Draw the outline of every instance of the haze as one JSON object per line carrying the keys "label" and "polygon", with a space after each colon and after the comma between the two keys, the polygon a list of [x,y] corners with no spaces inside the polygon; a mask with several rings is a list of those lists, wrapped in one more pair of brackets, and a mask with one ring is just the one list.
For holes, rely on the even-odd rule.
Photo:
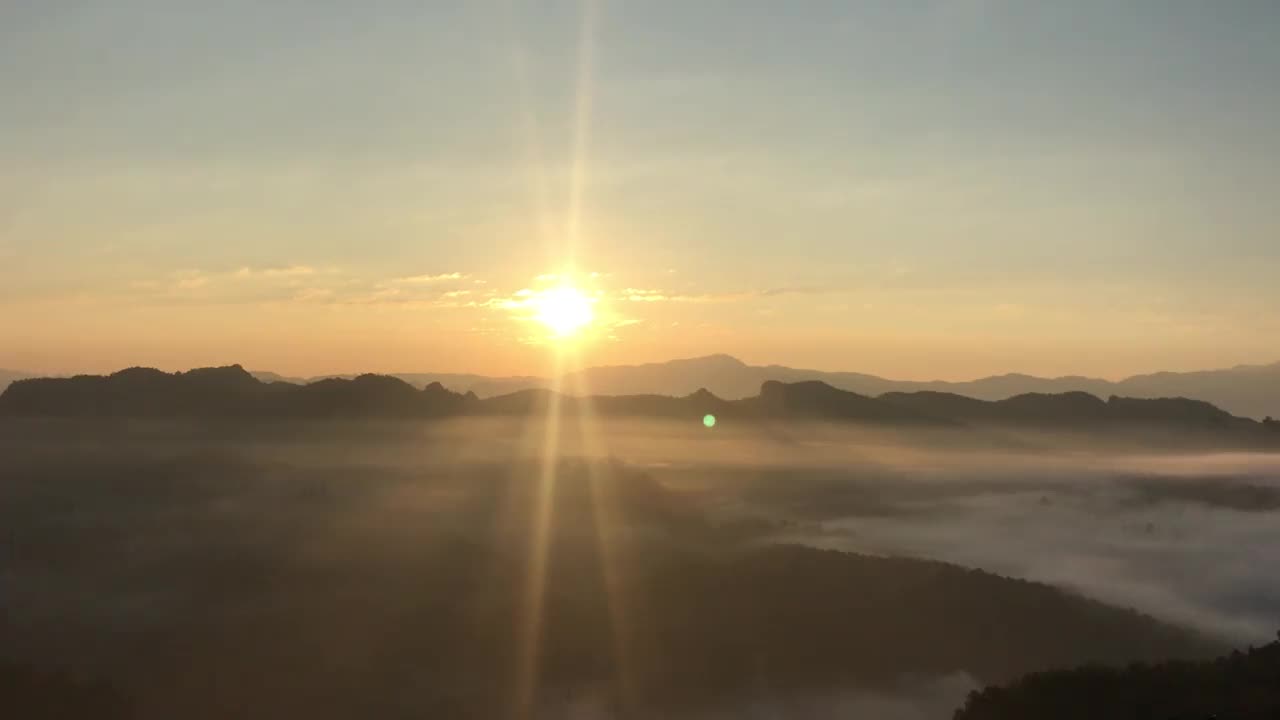
{"label": "haze", "polygon": [[[14,550],[5,554],[4,653],[103,680],[129,700],[137,717],[310,716],[609,718],[631,711],[680,718],[871,716],[923,720],[947,718],[981,685],[1068,662],[1199,656],[1205,649],[1263,642],[1280,622],[1280,585],[1271,572],[1280,542],[1280,467],[1274,454],[1089,451],[1076,438],[953,439],[945,448],[929,435],[825,424],[766,427],[565,417],[557,429],[535,416],[435,422],[133,422],[3,420],[0,426],[0,517]],[[1052,582],[1073,594],[975,572]],[[1138,610],[1160,621],[1091,603],[1080,596]],[[546,596],[524,606],[531,577]],[[530,668],[517,653],[531,642],[538,662]],[[805,546],[857,551],[865,555],[814,553]],[[945,559],[964,568],[923,563],[910,557]]]}

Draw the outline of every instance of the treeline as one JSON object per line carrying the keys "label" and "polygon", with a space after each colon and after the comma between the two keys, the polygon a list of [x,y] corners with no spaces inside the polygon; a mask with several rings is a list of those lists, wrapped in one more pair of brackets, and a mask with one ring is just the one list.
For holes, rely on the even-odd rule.
{"label": "treeline", "polygon": [[1280,717],[1280,639],[1265,646],[1203,662],[1173,661],[1156,664],[1134,664],[1122,669],[1092,666],[1031,674],[1006,687],[992,687],[972,693],[965,706],[956,712],[954,720],[1074,720],[1087,717],[1096,720],[1272,720]]}

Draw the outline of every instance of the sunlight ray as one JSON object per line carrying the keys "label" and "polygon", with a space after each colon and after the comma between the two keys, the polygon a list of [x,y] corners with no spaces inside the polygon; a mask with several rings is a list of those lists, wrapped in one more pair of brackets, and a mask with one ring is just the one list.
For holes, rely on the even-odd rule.
{"label": "sunlight ray", "polygon": [[636,696],[630,665],[630,640],[625,592],[621,588],[623,571],[621,555],[615,543],[620,526],[615,484],[618,479],[601,470],[608,459],[606,444],[600,439],[602,435],[584,373],[574,371],[571,393],[577,400],[577,424],[587,462],[593,527],[597,542],[606,601],[613,638],[613,655],[620,699],[623,707],[632,707]]}
{"label": "sunlight ray", "polygon": [[547,577],[548,557],[550,549],[557,475],[560,460],[561,388],[560,378],[563,373],[563,353],[557,353],[557,360],[550,390],[542,444],[539,460],[539,470],[531,514],[529,552],[525,569],[525,589],[514,708],[516,717],[528,717],[535,705],[540,671],[538,659],[540,651]]}
{"label": "sunlight ray", "polygon": [[531,188],[533,208],[538,235],[547,248],[549,255],[554,256],[554,239],[556,235],[552,228],[551,207],[549,196],[547,174],[541,140],[541,131],[528,76],[528,64],[523,48],[517,40],[514,30],[509,29],[508,34],[511,38],[511,64],[516,86],[518,99],[519,133],[524,146],[526,170]]}
{"label": "sunlight ray", "polygon": [[[527,563],[522,628],[519,650],[514,711],[517,717],[529,717],[536,703],[540,673],[539,660],[556,487],[561,450],[562,379],[565,373],[565,355],[571,349],[562,345],[555,349],[555,364],[548,404],[530,532],[529,554]],[[596,12],[595,3],[588,0],[583,4],[580,18],[573,130],[573,142],[564,233],[560,243],[548,242],[556,271],[575,272],[580,244],[589,137]],[[541,164],[536,119],[528,93],[528,80],[521,57],[517,52],[515,65],[520,86],[524,125],[534,174],[535,198],[541,231],[548,228],[544,174]],[[558,327],[561,312],[550,325]]]}
{"label": "sunlight ray", "polygon": [[585,0],[582,7],[579,41],[574,116],[573,151],[566,224],[565,246],[562,260],[572,270],[578,257],[583,221],[583,198],[588,166],[592,101],[591,85],[594,71],[596,4],[593,0]]}

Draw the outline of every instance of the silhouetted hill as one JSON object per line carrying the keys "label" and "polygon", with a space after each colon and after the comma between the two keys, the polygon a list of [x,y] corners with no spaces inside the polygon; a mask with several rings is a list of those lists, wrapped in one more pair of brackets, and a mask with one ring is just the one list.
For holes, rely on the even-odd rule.
{"label": "silhouetted hill", "polygon": [[1280,363],[1184,373],[1162,373],[1134,376],[1117,382],[1079,376],[1044,378],[1014,373],[960,382],[894,380],[857,372],[836,372],[791,368],[778,365],[752,366],[724,354],[631,366],[595,367],[567,377],[566,390],[576,392],[575,387],[585,387],[589,393],[607,395],[638,394],[683,395],[702,387],[723,398],[738,399],[754,396],[763,382],[774,380],[786,383],[821,381],[836,388],[874,397],[889,392],[943,392],[987,400],[1000,400],[1027,393],[1056,394],[1082,391],[1099,397],[1118,396],[1142,398],[1187,397],[1202,399],[1234,413],[1259,419],[1267,415],[1280,416]]}
{"label": "silhouetted hill", "polygon": [[391,377],[368,374],[351,379],[328,379],[291,389],[291,394],[297,397],[295,407],[300,413],[316,416],[418,416],[430,413],[445,414],[447,409],[433,404],[420,392],[404,381]]}
{"label": "silhouetted hill", "polygon": [[[987,400],[1001,400],[1024,394],[1058,394],[1081,391],[1098,397],[1118,396],[1149,399],[1171,397],[1199,398],[1234,414],[1260,419],[1266,416],[1280,416],[1280,363],[1181,373],[1166,372],[1135,376],[1119,381],[1077,376],[1045,378],[1013,373],[966,381],[900,381],[856,372],[836,372],[791,368],[778,365],[752,366],[730,356],[723,354],[637,365],[596,367],[565,375],[560,386],[566,394],[610,396],[639,395],[684,396],[703,388],[719,397],[732,400],[755,396],[763,383],[772,380],[787,383],[820,381],[839,389],[873,397],[888,393],[936,392]],[[394,373],[390,374],[420,389],[436,382],[457,393],[473,392],[482,399],[530,389],[548,389],[555,385],[550,379],[532,376],[493,377],[461,373]],[[289,377],[266,371],[255,371],[251,374],[265,382],[285,382],[302,385],[329,379],[354,379],[354,374],[311,377]],[[0,370],[0,391],[12,380],[35,376],[31,374]]]}
{"label": "silhouetted hill", "polygon": [[31,373],[13,370],[0,369],[0,392],[2,392],[14,381],[36,377],[36,373]]}
{"label": "silhouetted hill", "polygon": [[545,389],[526,389],[503,395],[482,399],[476,404],[476,412],[481,414],[500,415],[512,415],[541,414],[545,413],[552,403],[557,394]]}
{"label": "silhouetted hill", "polygon": [[921,412],[915,409],[838,389],[820,381],[811,381],[788,384],[776,381],[768,381],[762,384],[758,398],[739,401],[745,406],[766,417],[796,417],[817,419],[895,424],[953,424],[945,416]]}
{"label": "silhouetted hill", "polygon": [[1243,365],[1228,369],[1177,373],[1166,372],[1134,376],[1116,383],[1110,392],[1119,395],[1148,398],[1176,396],[1198,398],[1223,408],[1234,414],[1260,418],[1268,415],[1280,417],[1280,362],[1267,365]]}
{"label": "silhouetted hill", "polygon": [[1184,398],[1161,398],[1151,399],[1111,397],[1106,401],[1083,392],[1055,394],[1029,393],[998,401],[985,401],[952,394],[925,391],[916,393],[887,393],[879,397],[881,401],[928,415],[972,424],[985,423],[1025,426],[1099,428],[1122,424],[1137,426],[1160,426],[1179,429],[1263,434],[1264,425],[1249,419],[1236,417],[1208,403]]}
{"label": "silhouetted hill", "polygon": [[1280,426],[1235,417],[1205,402],[1178,398],[1144,399],[1111,397],[1107,402],[1086,393],[1025,394],[998,401],[984,401],[943,392],[887,393],[877,398],[842,390],[818,381],[791,383],[765,381],[755,397],[727,401],[702,388],[685,396],[641,395],[579,397],[536,388],[482,399],[471,393],[462,395],[433,382],[420,390],[395,377],[367,374],[350,379],[332,378],[301,385],[280,382],[264,383],[237,365],[169,374],[149,368],[131,368],[106,376],[27,379],[13,383],[0,397],[0,414],[36,416],[133,416],[342,418],[347,417],[434,418],[467,415],[525,415],[546,413],[555,399],[561,412],[696,420],[709,412],[723,418],[765,421],[818,420],[892,426],[952,426],[998,424],[1029,428],[1064,428],[1105,431],[1121,426],[1218,433],[1225,440],[1273,442],[1280,439]]}
{"label": "silhouetted hill", "polygon": [[1044,378],[1020,374],[1009,374],[959,382],[935,381],[902,381],[855,373],[830,373],[768,366],[763,374],[773,379],[788,381],[819,379],[837,387],[869,395],[878,395],[888,392],[909,392],[930,391],[956,394],[984,400],[999,400],[1030,393],[1055,394],[1082,392],[1101,397],[1117,396],[1150,399],[1169,397],[1197,398],[1221,407],[1234,414],[1260,419],[1266,415],[1280,416],[1280,363],[1263,366],[1241,366],[1235,368],[1184,373],[1163,373],[1134,376],[1117,382],[1078,376]]}
{"label": "silhouetted hill", "polygon": [[257,410],[261,403],[264,388],[289,386],[264,386],[238,366],[221,368],[207,368],[172,374],[148,368],[129,368],[107,376],[77,376],[70,378],[40,378],[16,381],[0,395],[0,411],[16,414],[141,416],[182,414],[215,415]]}
{"label": "silhouetted hill", "polygon": [[1262,647],[1204,662],[1173,661],[1152,665],[1132,665],[1126,668],[1087,667],[1038,673],[1027,676],[1006,687],[992,687],[972,693],[964,707],[955,713],[955,720],[1066,720],[1086,717],[1100,720],[1173,719],[1272,720],[1280,717],[1280,641]]}
{"label": "silhouetted hill", "polygon": [[910,393],[896,392],[886,393],[879,396],[880,400],[925,414],[952,418],[969,421],[983,421],[996,419],[1000,416],[999,407],[995,403],[955,394],[932,391],[920,391]]}
{"label": "silhouetted hill", "polygon": [[1118,418],[1135,421],[1177,422],[1210,427],[1228,427],[1239,424],[1241,420],[1207,402],[1180,397],[1142,398],[1135,398],[1112,396],[1107,403],[1111,413]]}
{"label": "silhouetted hill", "polygon": [[[531,389],[551,387],[551,380],[530,376],[493,377],[471,374],[449,373],[389,373],[388,375],[399,379],[421,390],[432,384],[439,384],[448,389],[462,394],[473,393],[480,397],[491,397]],[[308,377],[286,376],[267,371],[251,371],[252,375],[264,382],[286,382],[292,384],[303,385],[331,379],[355,379],[358,374],[329,375]]]}
{"label": "silhouetted hill", "polygon": [[[285,376],[274,372],[264,371],[249,371],[252,376],[265,383],[274,383],[278,382],[302,385],[336,376],[311,377]],[[349,379],[356,376],[344,376]]]}
{"label": "silhouetted hill", "polygon": [[755,369],[730,356],[720,354],[703,357],[637,365],[595,367],[566,375],[563,386],[568,392],[598,395],[657,395],[684,396],[705,388],[717,396],[733,399],[745,398],[756,394],[766,378]]}
{"label": "silhouetted hill", "polygon": [[555,401],[561,413],[592,413],[602,416],[617,416],[697,419],[708,413],[724,416],[742,416],[741,403],[728,402],[716,397],[703,389],[684,397],[674,397],[655,395],[575,397],[543,389],[528,389],[504,395],[482,399],[469,406],[468,410],[476,414],[489,415],[545,415]]}
{"label": "silhouetted hill", "polygon": [[424,388],[432,384],[439,384],[452,391],[462,393],[472,392],[480,397],[490,397],[514,392],[525,389],[550,387],[550,380],[528,376],[500,377],[489,377],[471,374],[447,373],[397,373],[395,376],[417,387]]}
{"label": "silhouetted hill", "polygon": [[268,416],[310,417],[434,417],[461,413],[468,399],[435,384],[419,390],[401,380],[385,376],[363,375],[353,379],[328,379],[301,386],[282,382],[264,383],[238,365],[218,368],[206,368],[171,374],[148,368],[131,368],[106,376],[84,376],[22,380],[12,384],[0,397],[0,412],[9,414],[57,416],[128,416],[245,417]]}
{"label": "silhouetted hill", "polygon": [[591,406],[595,412],[605,415],[623,415],[697,419],[708,413],[723,417],[740,415],[739,404],[720,399],[703,388],[682,397],[672,397],[660,395],[600,396],[590,398]]}

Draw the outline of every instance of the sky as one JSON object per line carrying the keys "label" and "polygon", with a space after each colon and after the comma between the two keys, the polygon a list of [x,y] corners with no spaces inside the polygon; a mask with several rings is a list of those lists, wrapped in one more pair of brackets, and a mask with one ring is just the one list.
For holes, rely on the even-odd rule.
{"label": "sky", "polygon": [[[780,3],[769,0],[662,0],[414,2],[99,0],[10,0],[0,5],[0,367],[47,372],[107,371],[138,364],[172,370],[231,363],[296,375],[360,371],[540,374],[569,343],[581,364],[623,364],[726,352],[751,362],[873,373],[901,379],[964,379],[1007,372],[1109,376],[1280,361],[1280,3],[1262,1],[1006,2],[987,0]],[[566,285],[590,299],[594,322],[569,341],[551,338],[532,318],[531,300]]]}

